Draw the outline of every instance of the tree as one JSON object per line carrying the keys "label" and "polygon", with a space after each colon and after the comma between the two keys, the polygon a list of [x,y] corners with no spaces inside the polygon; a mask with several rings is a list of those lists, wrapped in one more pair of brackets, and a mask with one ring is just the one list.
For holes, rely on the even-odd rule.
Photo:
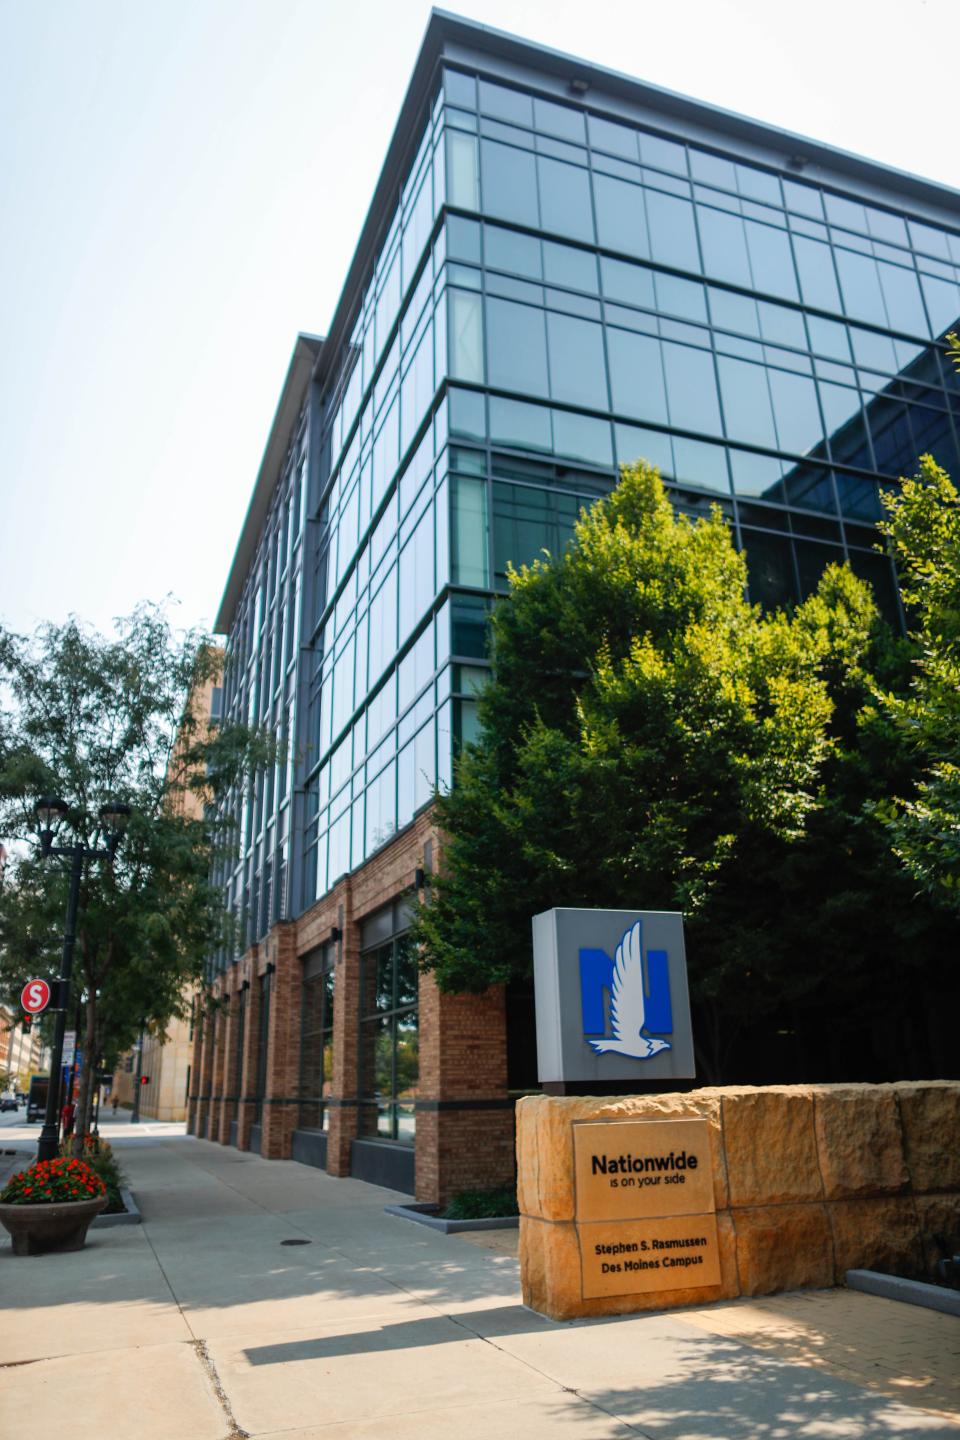
{"label": "tree", "polygon": [[86,1062],[78,1112],[77,1137],[86,1129],[92,1098],[89,1076],[100,1057],[110,1058],[131,1045],[142,1021],[159,1031],[182,1010],[185,985],[201,976],[204,957],[224,939],[226,919],[220,892],[211,882],[211,863],[218,847],[230,844],[230,834],[214,820],[212,800],[250,768],[273,758],[270,738],[238,725],[212,729],[196,698],[218,677],[223,656],[197,632],[177,633],[162,608],[144,605],[118,624],[113,639],[91,632],[74,619],[62,626],[45,626],[30,640],[0,631],[0,833],[19,844],[0,895],[0,986],[13,1000],[29,974],[58,974],[67,878],[53,860],[41,860],[36,851],[34,805],[39,794],[58,794],[68,803],[70,836],[92,846],[97,840],[97,809],[108,797],[132,806],[129,828],[113,863],[88,863],[83,877],[74,964],[73,1001],[81,1010],[80,1042]]}
{"label": "tree", "polygon": [[510,575],[510,591],[492,619],[493,676],[479,699],[481,738],[460,755],[455,788],[438,802],[438,818],[446,837],[443,870],[414,923],[424,963],[445,990],[477,989],[530,976],[530,916],[554,905],[683,910],[701,1070],[716,1080],[727,1077],[737,1036],[750,1033],[749,1055],[766,1044],[772,1069],[784,1061],[770,1046],[773,1030],[795,1049],[794,1072],[821,1064],[802,1053],[811,1043],[821,1057],[840,1009],[847,1037],[857,1024],[880,1023],[903,976],[904,955],[921,964],[931,923],[892,859],[881,824],[863,808],[906,774],[902,747],[883,716],[861,721],[878,672],[896,686],[905,669],[904,649],[880,621],[869,588],[844,567],[829,567],[815,593],[791,613],[764,614],[745,599],[746,569],[720,512],[696,522],[674,512],[656,472],[643,465],[624,471],[618,490],[581,517],[569,550]]}
{"label": "tree", "polygon": [[921,774],[912,790],[895,792],[900,797],[880,805],[897,856],[922,890],[960,917],[960,495],[945,471],[928,455],[922,456],[918,475],[902,482],[899,491],[883,496],[888,518],[879,527],[891,542],[901,575],[901,590],[918,648],[910,689],[905,695],[881,690],[878,703],[920,765]]}

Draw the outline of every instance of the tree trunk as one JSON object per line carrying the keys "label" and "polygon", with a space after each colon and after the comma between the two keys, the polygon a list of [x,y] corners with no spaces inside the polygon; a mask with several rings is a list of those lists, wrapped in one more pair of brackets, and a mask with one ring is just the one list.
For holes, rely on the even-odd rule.
{"label": "tree trunk", "polygon": [[82,1158],[84,1137],[89,1133],[94,1091],[93,1078],[96,1072],[97,1055],[96,1050],[97,1039],[96,1032],[96,998],[94,992],[88,995],[85,1007],[85,1015],[83,1057],[84,1062],[82,1071],[75,1123],[73,1154]]}

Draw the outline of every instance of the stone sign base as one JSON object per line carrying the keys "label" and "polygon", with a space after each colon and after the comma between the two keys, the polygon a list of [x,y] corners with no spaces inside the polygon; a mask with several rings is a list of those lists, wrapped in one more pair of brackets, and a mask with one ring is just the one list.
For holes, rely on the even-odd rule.
{"label": "stone sign base", "polygon": [[[841,1284],[846,1270],[861,1268],[930,1279],[940,1258],[960,1251],[960,1082],[931,1081],[889,1084],[713,1088],[684,1093],[629,1097],[526,1097],[517,1104],[517,1142],[521,1277],[525,1304],[555,1319],[672,1308],[739,1296]],[[584,1250],[596,1238],[577,1203],[574,1127],[587,1122],[707,1121],[720,1282],[600,1296],[584,1264]],[[602,1240],[609,1242],[616,1226],[606,1222]],[[687,1280],[692,1271],[679,1268],[677,1280]]]}

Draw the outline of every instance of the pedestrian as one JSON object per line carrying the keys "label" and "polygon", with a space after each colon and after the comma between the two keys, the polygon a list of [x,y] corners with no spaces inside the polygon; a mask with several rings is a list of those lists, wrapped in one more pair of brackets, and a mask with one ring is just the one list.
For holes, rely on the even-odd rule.
{"label": "pedestrian", "polygon": [[72,1135],[74,1126],[75,1114],[75,1105],[69,1098],[63,1105],[61,1116],[62,1130],[64,1140],[69,1139]]}
{"label": "pedestrian", "polygon": [[114,1117],[116,1117],[119,1101],[119,1097],[117,1093],[114,1093],[111,1098],[111,1104]]}

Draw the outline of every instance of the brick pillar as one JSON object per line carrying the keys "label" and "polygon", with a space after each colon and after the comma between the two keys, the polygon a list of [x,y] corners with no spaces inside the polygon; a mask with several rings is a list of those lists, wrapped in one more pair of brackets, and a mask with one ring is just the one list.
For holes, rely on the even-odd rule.
{"label": "brick pillar", "polygon": [[203,1029],[201,1015],[201,994],[196,994],[191,1001],[193,1034],[190,1077],[190,1092],[188,1096],[187,1121],[187,1133],[198,1135],[198,1110],[201,1087],[200,1082],[202,1070],[202,1049]]}
{"label": "brick pillar", "polygon": [[416,1135],[416,1200],[445,1205],[452,1195],[464,1189],[493,1189],[515,1182],[514,1110],[508,1101],[505,991],[498,985],[479,995],[441,993],[432,974],[425,974],[419,981],[419,1026],[420,1072]]}
{"label": "brick pillar", "polygon": [[334,979],[333,1068],[327,1149],[327,1173],[340,1177],[349,1176],[351,1165],[351,1145],[358,1132],[358,1041],[360,990],[360,926],[353,922],[350,887],[347,882],[337,896],[345,912]]}
{"label": "brick pillar", "polygon": [[230,985],[229,1006],[225,1019],[222,1096],[220,1101],[218,1138],[220,1143],[225,1145],[230,1143],[230,1127],[236,1116],[236,1106],[239,1093],[240,1078],[237,1060],[237,1032],[239,1023],[240,995],[236,966],[228,972]]}
{"label": "brick pillar", "polygon": [[196,1118],[196,1134],[201,1138],[206,1138],[210,1104],[210,1097],[212,1077],[214,1038],[214,1022],[213,1017],[206,1007],[208,997],[204,996],[204,1007],[198,1023],[202,1031],[201,1057]]}
{"label": "brick pillar", "polygon": [[301,966],[297,952],[297,930],[294,922],[280,922],[271,933],[270,950],[274,966],[270,1003],[267,1076],[263,1112],[261,1154],[268,1159],[287,1159],[291,1156],[292,1134],[298,1121],[301,1002]]}
{"label": "brick pillar", "polygon": [[214,1017],[214,1055],[207,1135],[210,1140],[219,1141],[222,1106],[222,1099],[224,1092],[224,1069],[227,1026],[226,999],[222,982],[218,984],[217,997],[220,1003]]}
{"label": "brick pillar", "polygon": [[260,1013],[260,994],[257,976],[257,947],[253,947],[243,968],[242,977],[247,984],[245,1022],[242,1060],[238,1085],[237,1120],[237,1149],[250,1150],[250,1132],[253,1122],[255,1106],[254,1088],[256,1077],[257,1051]]}

